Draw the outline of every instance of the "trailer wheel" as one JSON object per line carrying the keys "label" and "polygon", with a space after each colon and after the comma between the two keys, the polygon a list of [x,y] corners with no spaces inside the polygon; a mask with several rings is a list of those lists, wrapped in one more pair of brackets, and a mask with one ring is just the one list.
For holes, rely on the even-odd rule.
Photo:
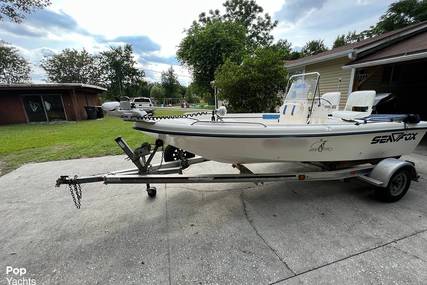
{"label": "trailer wheel", "polygon": [[181,149],[175,147],[170,145],[169,145],[165,148],[164,153],[164,158],[165,162],[176,161],[181,159],[182,158],[186,158],[186,159],[195,157],[195,155],[194,154]]}
{"label": "trailer wheel", "polygon": [[157,192],[155,187],[151,187],[147,189],[147,193],[150,198],[154,198],[155,197]]}
{"label": "trailer wheel", "polygon": [[410,186],[412,178],[412,174],[408,168],[403,168],[396,171],[392,176],[386,188],[381,188],[377,189],[378,196],[382,201],[387,202],[395,202],[401,199],[407,192]]}

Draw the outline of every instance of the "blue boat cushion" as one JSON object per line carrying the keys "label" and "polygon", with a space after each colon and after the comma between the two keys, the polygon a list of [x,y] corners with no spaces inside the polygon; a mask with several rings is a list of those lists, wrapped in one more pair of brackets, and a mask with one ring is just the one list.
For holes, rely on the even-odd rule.
{"label": "blue boat cushion", "polygon": [[[280,115],[278,114],[263,114],[263,117],[261,117],[265,120],[275,120],[279,119]],[[283,111],[285,112],[286,109]],[[284,107],[286,108],[286,106]]]}

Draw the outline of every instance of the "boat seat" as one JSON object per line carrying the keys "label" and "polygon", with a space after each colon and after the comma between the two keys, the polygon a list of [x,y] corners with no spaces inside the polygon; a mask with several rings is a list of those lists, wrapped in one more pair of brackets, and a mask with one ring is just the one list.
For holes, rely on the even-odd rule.
{"label": "boat seat", "polygon": [[[341,93],[342,92],[327,92],[320,97],[325,100],[321,100],[321,101],[325,101],[326,99],[326,102],[321,102],[324,107],[331,110],[330,111],[330,112],[334,111],[338,111],[340,101]],[[332,104],[328,104],[329,101]]]}
{"label": "boat seat", "polygon": [[372,112],[373,105],[375,100],[376,92],[372,90],[365,91],[358,91],[352,92],[349,96],[345,107],[343,111],[334,111],[331,116],[343,119],[348,120],[360,119],[369,116]]}

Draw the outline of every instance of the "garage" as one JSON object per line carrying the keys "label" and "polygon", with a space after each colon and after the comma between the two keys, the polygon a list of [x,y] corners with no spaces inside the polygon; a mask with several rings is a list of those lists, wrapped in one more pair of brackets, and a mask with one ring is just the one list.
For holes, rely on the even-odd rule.
{"label": "garage", "polygon": [[356,60],[346,65],[344,69],[355,68],[355,75],[353,87],[353,91],[360,90],[375,90],[379,93],[389,93],[395,98],[387,104],[384,104],[379,112],[384,113],[415,113],[420,115],[423,120],[427,120],[427,74],[426,70],[427,64],[427,33],[419,33],[411,38],[398,42],[369,55]]}

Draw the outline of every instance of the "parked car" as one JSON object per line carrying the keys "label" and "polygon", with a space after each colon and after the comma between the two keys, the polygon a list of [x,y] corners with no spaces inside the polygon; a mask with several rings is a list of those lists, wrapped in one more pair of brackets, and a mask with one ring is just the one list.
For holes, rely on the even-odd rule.
{"label": "parked car", "polygon": [[136,97],[132,99],[131,103],[133,103],[134,107],[135,108],[142,109],[149,114],[153,115],[154,111],[154,106],[150,98],[146,97]]}

